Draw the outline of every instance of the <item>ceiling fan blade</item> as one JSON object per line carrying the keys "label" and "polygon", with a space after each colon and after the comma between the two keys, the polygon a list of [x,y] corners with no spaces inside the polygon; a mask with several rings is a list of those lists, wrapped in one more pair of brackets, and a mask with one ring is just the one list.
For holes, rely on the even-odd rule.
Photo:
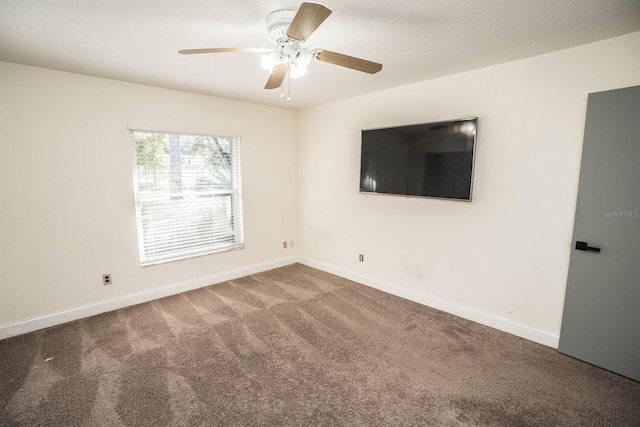
{"label": "ceiling fan blade", "polygon": [[245,52],[260,53],[269,52],[273,49],[258,48],[254,47],[232,47],[230,48],[213,48],[191,49],[184,49],[179,51],[180,54],[191,54],[214,53],[237,52]]}
{"label": "ceiling fan blade", "polygon": [[332,11],[323,5],[318,3],[303,2],[301,5],[293,19],[287,31],[287,35],[291,38],[302,41],[307,40],[310,35],[323,23],[332,12]]}
{"label": "ceiling fan blade", "polygon": [[281,86],[286,75],[289,70],[289,63],[282,63],[274,66],[273,70],[265,86],[265,89],[273,89],[277,88]]}
{"label": "ceiling fan blade", "polygon": [[382,64],[377,63],[329,51],[322,50],[315,54],[315,58],[321,61],[349,68],[371,74],[374,74],[378,72],[382,69]]}

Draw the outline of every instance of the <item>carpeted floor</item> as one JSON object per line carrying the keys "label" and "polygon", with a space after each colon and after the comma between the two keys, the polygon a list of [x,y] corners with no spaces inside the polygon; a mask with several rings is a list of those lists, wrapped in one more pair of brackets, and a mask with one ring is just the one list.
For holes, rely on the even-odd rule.
{"label": "carpeted floor", "polygon": [[179,426],[378,425],[452,426],[463,425],[535,426],[640,425],[640,384],[568,357],[552,349],[366,287],[326,273],[297,264],[13,338],[0,341],[0,425],[39,426],[152,426],[173,425]]}

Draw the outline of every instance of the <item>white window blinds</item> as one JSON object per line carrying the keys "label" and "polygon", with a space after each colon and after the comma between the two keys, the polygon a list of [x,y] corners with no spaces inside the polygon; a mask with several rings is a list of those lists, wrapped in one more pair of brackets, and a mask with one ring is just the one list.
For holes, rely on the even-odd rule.
{"label": "white window blinds", "polygon": [[140,257],[142,266],[242,248],[244,244],[242,214],[239,137],[183,134],[153,131],[130,130],[133,150],[134,187]]}

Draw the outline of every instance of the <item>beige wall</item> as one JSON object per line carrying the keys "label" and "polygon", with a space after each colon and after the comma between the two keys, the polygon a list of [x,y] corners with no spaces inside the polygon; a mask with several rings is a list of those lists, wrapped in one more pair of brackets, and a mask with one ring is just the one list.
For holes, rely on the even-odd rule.
{"label": "beige wall", "polygon": [[[0,325],[115,298],[124,295],[192,280],[217,273],[293,255],[296,249],[282,250],[282,240],[295,238],[296,204],[296,149],[294,136],[295,114],[287,110],[0,62],[0,263]],[[133,191],[130,141],[127,128],[128,122],[241,133],[244,216],[246,243],[244,250],[142,268],[139,264]],[[113,286],[103,287],[101,275],[108,272],[113,275]]]}
{"label": "beige wall", "polygon": [[[635,34],[546,55],[402,87],[298,112],[0,62],[0,325],[109,300],[297,254],[328,265],[512,321],[557,333],[560,323],[570,248],[587,93],[640,84],[640,32]],[[138,259],[128,122],[241,133],[246,246],[244,250],[141,268]],[[474,197],[471,203],[358,194],[360,129],[448,119],[478,115],[479,121]],[[101,274],[112,272],[114,285],[102,287]],[[281,241],[296,238],[296,248],[283,251]],[[365,263],[358,263],[358,253],[365,254]]]}
{"label": "beige wall", "polygon": [[[302,255],[312,260],[525,325],[555,333],[559,333],[570,251],[587,97],[588,93],[640,84],[640,32],[621,37],[550,54],[411,85],[299,111],[299,237]],[[465,202],[359,194],[360,129],[469,117],[479,116],[479,127],[473,202]],[[365,254],[365,263],[358,263],[358,253]]]}

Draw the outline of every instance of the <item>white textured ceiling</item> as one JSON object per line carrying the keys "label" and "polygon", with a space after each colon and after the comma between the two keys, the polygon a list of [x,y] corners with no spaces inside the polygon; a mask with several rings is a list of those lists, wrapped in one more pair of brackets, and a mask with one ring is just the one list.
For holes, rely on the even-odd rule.
{"label": "white textured ceiling", "polygon": [[264,18],[272,10],[298,7],[299,1],[282,0],[0,0],[0,60],[264,104],[297,109],[437,77],[559,50],[640,30],[640,0],[327,0],[322,2],[334,12],[310,38],[306,45],[312,48],[321,48],[382,63],[384,67],[380,73],[371,75],[316,61],[312,63],[306,76],[292,82],[292,103],[279,99],[279,91],[263,89],[269,73],[260,67],[260,55],[248,53],[230,53],[182,56],[177,51],[185,48],[250,46],[271,47],[267,39]]}

